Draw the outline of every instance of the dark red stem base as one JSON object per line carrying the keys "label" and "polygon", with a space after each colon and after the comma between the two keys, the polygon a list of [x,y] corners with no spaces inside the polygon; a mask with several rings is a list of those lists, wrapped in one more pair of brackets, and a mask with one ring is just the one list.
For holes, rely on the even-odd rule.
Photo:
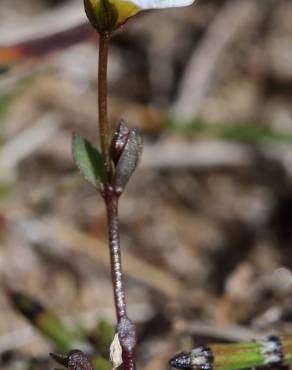
{"label": "dark red stem base", "polygon": [[108,222],[108,230],[110,250],[111,266],[112,279],[113,285],[115,306],[118,325],[117,326],[119,337],[123,352],[123,362],[125,370],[136,370],[134,353],[136,344],[136,335],[135,326],[127,316],[124,285],[122,275],[120,245],[119,226],[118,209],[119,195],[111,186],[107,186],[104,192],[104,198],[106,206]]}

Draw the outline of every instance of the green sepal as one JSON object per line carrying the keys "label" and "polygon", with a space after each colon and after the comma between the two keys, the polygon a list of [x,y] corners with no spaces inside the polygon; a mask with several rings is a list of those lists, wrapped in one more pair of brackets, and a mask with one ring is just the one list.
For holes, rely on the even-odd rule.
{"label": "green sepal", "polygon": [[96,187],[102,182],[103,176],[103,164],[102,157],[98,150],[88,141],[77,134],[73,134],[72,147],[73,158],[78,168],[86,180]]}
{"label": "green sepal", "polygon": [[101,0],[97,3],[91,0],[84,0],[84,5],[86,14],[92,26],[100,33],[106,32],[110,32],[114,30],[117,24],[118,18],[118,14],[117,10],[114,5],[107,0]]}

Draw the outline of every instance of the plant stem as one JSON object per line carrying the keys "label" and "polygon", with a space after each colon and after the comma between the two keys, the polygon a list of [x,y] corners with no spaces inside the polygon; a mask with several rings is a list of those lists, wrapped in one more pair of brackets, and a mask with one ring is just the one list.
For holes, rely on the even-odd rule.
{"label": "plant stem", "polygon": [[121,267],[121,261],[120,244],[119,229],[118,206],[119,197],[113,189],[110,186],[105,193],[104,197],[107,211],[109,241],[110,247],[111,269],[116,313],[118,325],[118,329],[119,337],[123,352],[122,354],[124,367],[125,370],[136,370],[135,361],[135,355],[136,337],[135,326],[127,316],[124,286]]}
{"label": "plant stem", "polygon": [[122,278],[120,245],[119,230],[118,207],[118,198],[113,192],[109,191],[105,198],[107,212],[110,253],[112,273],[112,278],[114,293],[114,297],[116,310],[116,314],[118,323],[121,321],[122,317],[126,316],[126,306],[125,299],[124,286]]}
{"label": "plant stem", "polygon": [[103,158],[105,174],[105,181],[108,182],[110,177],[110,162],[109,151],[110,129],[108,120],[107,103],[107,77],[108,55],[109,40],[110,36],[108,32],[103,32],[105,33],[100,33],[99,42],[99,52],[98,75],[98,102],[99,124],[99,134],[100,138],[101,150]]}
{"label": "plant stem", "polygon": [[102,193],[105,203],[107,213],[109,245],[110,249],[111,270],[114,298],[117,321],[117,326],[119,337],[123,352],[122,351],[124,370],[135,370],[135,356],[134,354],[136,342],[136,336],[135,327],[130,320],[127,315],[125,296],[121,265],[120,239],[119,230],[118,208],[119,196],[116,190],[112,185],[112,180],[110,152],[111,132],[109,125],[107,111],[107,74],[108,50],[110,35],[109,33],[100,33],[99,54],[98,81],[98,100],[99,122],[99,128],[102,157],[103,155],[104,171],[105,175],[103,184],[104,186]]}

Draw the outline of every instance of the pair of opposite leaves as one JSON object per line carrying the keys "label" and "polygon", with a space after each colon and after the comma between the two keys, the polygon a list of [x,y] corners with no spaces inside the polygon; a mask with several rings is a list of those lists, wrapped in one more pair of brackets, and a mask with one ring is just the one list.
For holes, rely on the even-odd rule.
{"label": "pair of opposite leaves", "polygon": [[[139,161],[142,151],[142,141],[136,129],[129,129],[122,120],[121,120],[115,133],[111,144],[110,153],[111,158],[114,165],[114,169],[112,183],[117,193],[121,194],[130,178],[135,170]],[[102,156],[96,147],[88,141],[77,134],[74,134],[72,148],[74,161],[82,174],[86,180],[99,189],[104,180],[104,169]]]}

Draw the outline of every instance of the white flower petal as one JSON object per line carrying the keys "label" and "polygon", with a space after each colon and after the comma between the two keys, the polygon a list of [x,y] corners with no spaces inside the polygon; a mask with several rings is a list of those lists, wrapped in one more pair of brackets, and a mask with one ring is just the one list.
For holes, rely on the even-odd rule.
{"label": "white flower petal", "polygon": [[162,8],[181,7],[190,5],[196,0],[131,0],[131,2],[141,9],[158,9]]}

